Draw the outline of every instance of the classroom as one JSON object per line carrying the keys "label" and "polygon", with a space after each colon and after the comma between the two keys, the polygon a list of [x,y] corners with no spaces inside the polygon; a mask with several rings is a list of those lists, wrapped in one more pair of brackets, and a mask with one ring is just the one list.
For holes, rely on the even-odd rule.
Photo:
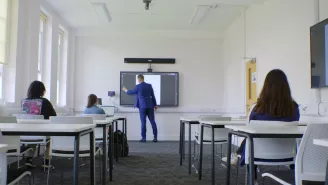
{"label": "classroom", "polygon": [[328,0],[0,0],[0,185],[212,185],[328,185]]}

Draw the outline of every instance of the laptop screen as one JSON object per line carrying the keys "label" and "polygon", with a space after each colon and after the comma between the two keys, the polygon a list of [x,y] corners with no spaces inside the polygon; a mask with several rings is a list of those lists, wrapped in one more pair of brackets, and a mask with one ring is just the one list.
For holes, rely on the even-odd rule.
{"label": "laptop screen", "polygon": [[115,111],[115,107],[113,106],[102,106],[103,110],[104,110],[106,115],[109,116],[114,116]]}

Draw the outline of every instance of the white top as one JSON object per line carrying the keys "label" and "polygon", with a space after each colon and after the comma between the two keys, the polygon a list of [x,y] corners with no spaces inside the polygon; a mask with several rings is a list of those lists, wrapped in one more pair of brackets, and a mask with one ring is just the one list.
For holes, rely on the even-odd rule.
{"label": "white top", "polygon": [[328,139],[313,139],[313,144],[316,145],[321,146],[328,147]]}
{"label": "white top", "polygon": [[128,117],[124,116],[115,116],[112,118],[117,119],[126,119]]}
{"label": "white top", "polygon": [[72,133],[76,133],[91,129],[95,127],[95,125],[93,124],[30,124],[26,124],[6,123],[2,123],[1,122],[0,127],[1,132],[41,132],[39,133],[48,132],[55,132]]}
{"label": "white top", "polygon": [[0,149],[4,148],[8,146],[7,144],[0,144]]}
{"label": "white top", "polygon": [[[49,124],[50,122],[50,120],[33,119],[32,119],[17,119],[17,122],[21,124]],[[99,124],[97,125],[104,124],[108,124],[113,122],[113,120],[111,119],[108,119],[104,120],[94,120],[94,124]]]}
{"label": "white top", "polygon": [[107,120],[94,120],[94,123],[99,125],[103,125],[113,123],[113,120],[105,119]]}
{"label": "white top", "polygon": [[181,122],[182,121],[191,122],[195,122],[199,121],[199,118],[193,117],[180,117]]}
{"label": "white top", "polygon": [[0,144],[0,152],[7,152],[8,150],[8,145],[6,144]]}
{"label": "white top", "polygon": [[255,125],[257,126],[252,125],[242,126],[235,126],[229,125],[225,127],[235,131],[239,131],[254,134],[304,134],[306,129],[306,127],[302,126],[263,126]]}
{"label": "white top", "polygon": [[248,121],[246,120],[232,120],[228,121],[201,121],[201,124],[214,125],[244,125],[248,124]]}

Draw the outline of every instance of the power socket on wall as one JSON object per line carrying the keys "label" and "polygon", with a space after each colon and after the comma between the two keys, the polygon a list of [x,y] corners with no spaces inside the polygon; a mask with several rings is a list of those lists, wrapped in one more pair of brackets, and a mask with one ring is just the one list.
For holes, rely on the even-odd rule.
{"label": "power socket on wall", "polygon": [[[319,110],[318,103],[314,103],[312,104],[299,104],[299,110],[301,115],[306,115],[315,116],[319,115],[318,112],[319,114]],[[328,112],[328,109],[327,110]]]}

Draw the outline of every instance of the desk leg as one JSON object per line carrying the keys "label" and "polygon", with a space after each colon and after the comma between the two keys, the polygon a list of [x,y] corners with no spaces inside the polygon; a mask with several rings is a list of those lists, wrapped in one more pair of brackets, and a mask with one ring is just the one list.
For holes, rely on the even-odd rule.
{"label": "desk leg", "polygon": [[108,133],[106,131],[107,125],[104,125],[103,128],[103,146],[102,151],[103,149],[103,154],[102,158],[103,156],[102,172],[101,171],[102,175],[102,185],[105,185],[106,183],[106,177],[107,163],[106,158],[107,160],[107,153],[106,155],[107,149],[107,137]]}
{"label": "desk leg", "polygon": [[110,181],[112,181],[112,177],[113,165],[113,125],[110,125],[109,129],[110,129],[109,145],[108,149],[109,161],[109,171]]}
{"label": "desk leg", "polygon": [[127,119],[125,117],[124,121],[125,129],[125,133],[127,137]]}
{"label": "desk leg", "polygon": [[183,141],[182,137],[183,137],[182,133],[183,125],[182,127],[183,122],[181,120],[180,123],[180,138],[179,147],[180,161],[180,166],[182,166],[182,141]]}
{"label": "desk leg", "polygon": [[212,138],[211,140],[212,150],[212,185],[215,185],[215,152],[214,137],[214,127],[212,126],[211,128],[212,132],[212,136],[211,134]]}
{"label": "desk leg", "polygon": [[199,171],[198,169],[199,176],[199,180],[201,180],[202,176],[202,168],[203,152],[203,138],[204,130],[204,126],[205,125],[201,124],[200,139],[200,148],[199,163]]}
{"label": "desk leg", "polygon": [[[232,146],[231,148],[232,144],[232,135],[230,132],[228,135],[228,142],[227,157],[227,164],[226,179],[226,185],[230,185],[230,180],[231,164],[231,150]],[[239,165],[238,163],[237,165]]]}
{"label": "desk leg", "polygon": [[328,163],[327,161],[326,171],[325,184],[326,185],[328,185]]}
{"label": "desk leg", "polygon": [[74,185],[78,185],[79,168],[78,166],[80,165],[78,165],[79,153],[80,137],[79,135],[77,136],[75,136],[74,145],[74,167],[73,182]]}
{"label": "desk leg", "polygon": [[92,185],[95,185],[96,184],[95,181],[95,141],[94,132],[93,130],[90,134],[90,182],[91,180],[90,184]]}
{"label": "desk leg", "polygon": [[116,162],[118,162],[118,131],[117,133],[118,129],[118,122],[116,119],[115,124],[115,130],[117,134],[116,137],[116,146],[115,147],[116,151],[115,152]]}
{"label": "desk leg", "polygon": [[120,120],[122,121],[122,133],[123,131],[122,138],[122,152],[124,158],[125,150],[125,145],[124,138],[125,130],[124,119]]}
{"label": "desk leg", "polygon": [[189,146],[189,152],[188,150],[189,154],[188,159],[189,157],[188,166],[188,173],[191,174],[191,125],[189,122],[189,137],[188,135],[189,139],[189,144],[188,142]]}
{"label": "desk leg", "polygon": [[253,137],[250,135],[248,135],[248,139],[250,148],[250,156],[249,161],[250,159],[249,166],[249,185],[254,185],[254,148]]}
{"label": "desk leg", "polygon": [[[181,150],[182,136],[182,122],[180,119],[180,127],[179,140],[179,153],[181,156]],[[180,162],[181,162],[181,161],[180,160]],[[181,163],[180,164],[181,166]]]}
{"label": "desk leg", "polygon": [[182,125],[183,129],[182,130],[182,158],[185,159],[185,121]]}

